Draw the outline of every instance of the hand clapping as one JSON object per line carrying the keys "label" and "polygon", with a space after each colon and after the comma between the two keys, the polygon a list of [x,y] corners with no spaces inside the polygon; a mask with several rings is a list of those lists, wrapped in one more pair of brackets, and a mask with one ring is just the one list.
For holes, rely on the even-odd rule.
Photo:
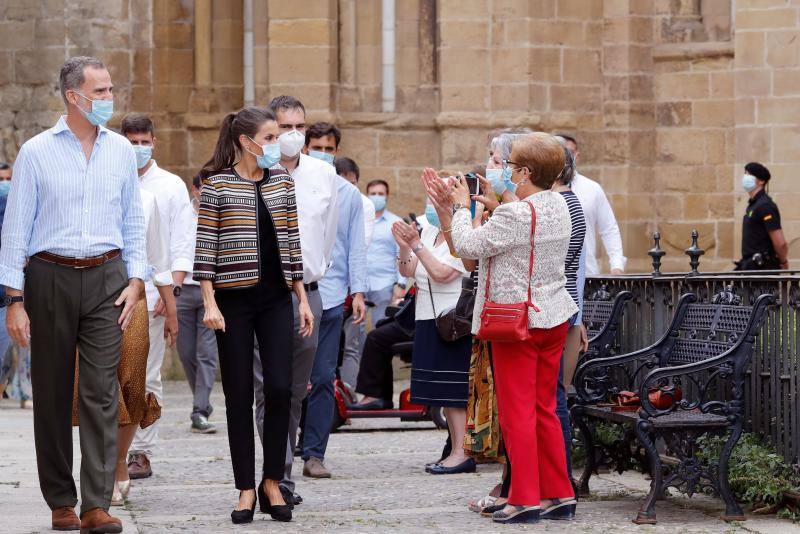
{"label": "hand clapping", "polygon": [[392,224],[392,233],[396,241],[401,248],[406,248],[410,249],[415,247],[419,243],[420,239],[419,235],[415,227],[401,220],[399,220]]}

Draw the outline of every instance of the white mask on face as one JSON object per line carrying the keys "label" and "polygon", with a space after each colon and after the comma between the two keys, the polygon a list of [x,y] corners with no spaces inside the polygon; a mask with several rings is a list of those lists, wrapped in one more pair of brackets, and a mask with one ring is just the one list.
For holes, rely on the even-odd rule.
{"label": "white mask on face", "polygon": [[305,144],[305,135],[296,130],[291,130],[280,135],[279,138],[280,150],[281,154],[287,157],[293,157],[297,155]]}

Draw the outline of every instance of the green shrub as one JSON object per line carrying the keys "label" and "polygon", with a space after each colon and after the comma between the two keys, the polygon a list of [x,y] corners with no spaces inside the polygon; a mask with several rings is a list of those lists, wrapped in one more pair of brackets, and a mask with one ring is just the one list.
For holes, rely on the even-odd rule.
{"label": "green shrub", "polygon": [[[800,473],[798,469],[786,463],[773,447],[762,440],[759,435],[744,432],[732,453],[729,463],[728,477],[731,488],[738,502],[751,508],[754,513],[777,513],[779,517],[800,521],[800,507],[784,498],[784,491],[800,489]],[[709,464],[717,463],[727,436],[705,436],[698,440],[698,459]],[[596,428],[597,439],[604,445],[610,445],[623,437],[623,431],[618,425],[600,424]],[[585,452],[577,430],[572,445],[573,467],[582,467],[585,462]]]}
{"label": "green shrub", "polygon": [[[790,504],[785,502],[783,495],[785,491],[800,487],[800,474],[781,457],[770,445],[765,443],[758,435],[751,433],[744,433],[734,449],[729,462],[728,477],[731,488],[737,500],[741,503],[751,506],[755,512],[764,512],[779,511],[781,515],[791,517],[795,512]],[[707,436],[700,439],[698,458],[706,462],[716,463],[726,438],[718,436]]]}

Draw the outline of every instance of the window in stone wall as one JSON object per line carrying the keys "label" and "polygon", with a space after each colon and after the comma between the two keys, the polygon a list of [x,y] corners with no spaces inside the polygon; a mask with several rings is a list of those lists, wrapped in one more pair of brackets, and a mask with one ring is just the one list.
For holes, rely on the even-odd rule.
{"label": "window in stone wall", "polygon": [[664,43],[709,42],[730,41],[732,36],[732,0],[658,0],[659,12],[661,16],[660,33],[660,41]]}

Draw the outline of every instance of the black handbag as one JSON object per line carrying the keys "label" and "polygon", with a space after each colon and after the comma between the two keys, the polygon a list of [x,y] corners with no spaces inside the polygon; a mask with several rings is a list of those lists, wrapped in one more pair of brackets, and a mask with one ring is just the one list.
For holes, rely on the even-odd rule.
{"label": "black handbag", "polygon": [[469,278],[463,278],[462,281],[461,293],[455,306],[445,310],[437,315],[433,299],[430,282],[428,280],[429,292],[436,325],[439,336],[446,342],[454,342],[471,335],[473,313],[475,304],[475,281],[474,277],[475,273],[472,273]]}

